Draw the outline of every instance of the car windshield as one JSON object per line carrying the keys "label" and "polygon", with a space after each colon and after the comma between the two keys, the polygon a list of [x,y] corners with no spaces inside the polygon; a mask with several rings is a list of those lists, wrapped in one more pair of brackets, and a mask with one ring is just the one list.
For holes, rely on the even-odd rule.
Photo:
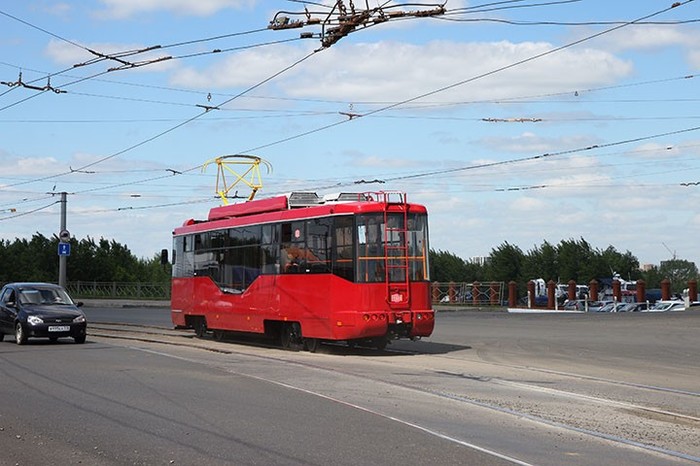
{"label": "car windshield", "polygon": [[673,303],[661,302],[658,303],[657,302],[653,308],[654,309],[656,310],[661,309],[666,309],[673,305]]}
{"label": "car windshield", "polygon": [[60,288],[47,288],[34,287],[30,288],[24,288],[20,290],[20,302],[23,304],[73,304],[72,300],[64,290]]}

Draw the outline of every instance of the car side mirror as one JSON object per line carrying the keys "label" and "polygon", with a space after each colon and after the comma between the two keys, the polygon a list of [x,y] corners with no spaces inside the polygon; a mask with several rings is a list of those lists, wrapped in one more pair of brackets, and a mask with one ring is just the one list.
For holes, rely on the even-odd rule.
{"label": "car side mirror", "polygon": [[6,301],[5,304],[6,307],[15,308],[16,306],[16,302],[13,300],[9,300],[11,301]]}
{"label": "car side mirror", "polygon": [[84,304],[84,302],[80,301],[79,301],[74,304],[78,307],[82,307]]}

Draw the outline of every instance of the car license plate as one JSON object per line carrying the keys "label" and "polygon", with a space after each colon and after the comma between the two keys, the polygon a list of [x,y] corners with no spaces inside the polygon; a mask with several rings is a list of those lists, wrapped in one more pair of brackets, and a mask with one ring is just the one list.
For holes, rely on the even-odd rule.
{"label": "car license plate", "polygon": [[48,329],[49,332],[65,332],[70,331],[70,326],[49,326]]}

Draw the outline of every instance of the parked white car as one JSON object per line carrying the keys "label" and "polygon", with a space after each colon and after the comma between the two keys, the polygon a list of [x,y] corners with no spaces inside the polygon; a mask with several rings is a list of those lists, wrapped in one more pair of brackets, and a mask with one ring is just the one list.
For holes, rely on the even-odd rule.
{"label": "parked white car", "polygon": [[641,312],[660,312],[677,311],[681,311],[685,310],[685,305],[684,301],[673,300],[671,301],[657,301],[654,306],[647,310]]}

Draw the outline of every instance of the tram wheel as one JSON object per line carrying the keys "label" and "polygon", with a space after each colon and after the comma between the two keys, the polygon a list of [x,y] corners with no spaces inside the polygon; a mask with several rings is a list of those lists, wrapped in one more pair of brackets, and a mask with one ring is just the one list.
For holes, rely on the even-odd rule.
{"label": "tram wheel", "polygon": [[194,326],[195,328],[195,333],[198,338],[203,338],[206,334],[207,330],[206,321],[204,317],[200,317],[197,321]]}
{"label": "tram wheel", "polygon": [[280,342],[282,347],[286,349],[298,350],[300,346],[301,341],[299,324],[295,323],[285,323],[282,327],[280,338]]}
{"label": "tram wheel", "polygon": [[388,342],[388,338],[380,338],[372,341],[373,344],[376,349],[381,350],[385,350],[387,346]]}
{"label": "tram wheel", "polygon": [[306,350],[310,352],[315,353],[318,349],[320,344],[320,340],[317,338],[305,338],[304,341],[304,345]]}

